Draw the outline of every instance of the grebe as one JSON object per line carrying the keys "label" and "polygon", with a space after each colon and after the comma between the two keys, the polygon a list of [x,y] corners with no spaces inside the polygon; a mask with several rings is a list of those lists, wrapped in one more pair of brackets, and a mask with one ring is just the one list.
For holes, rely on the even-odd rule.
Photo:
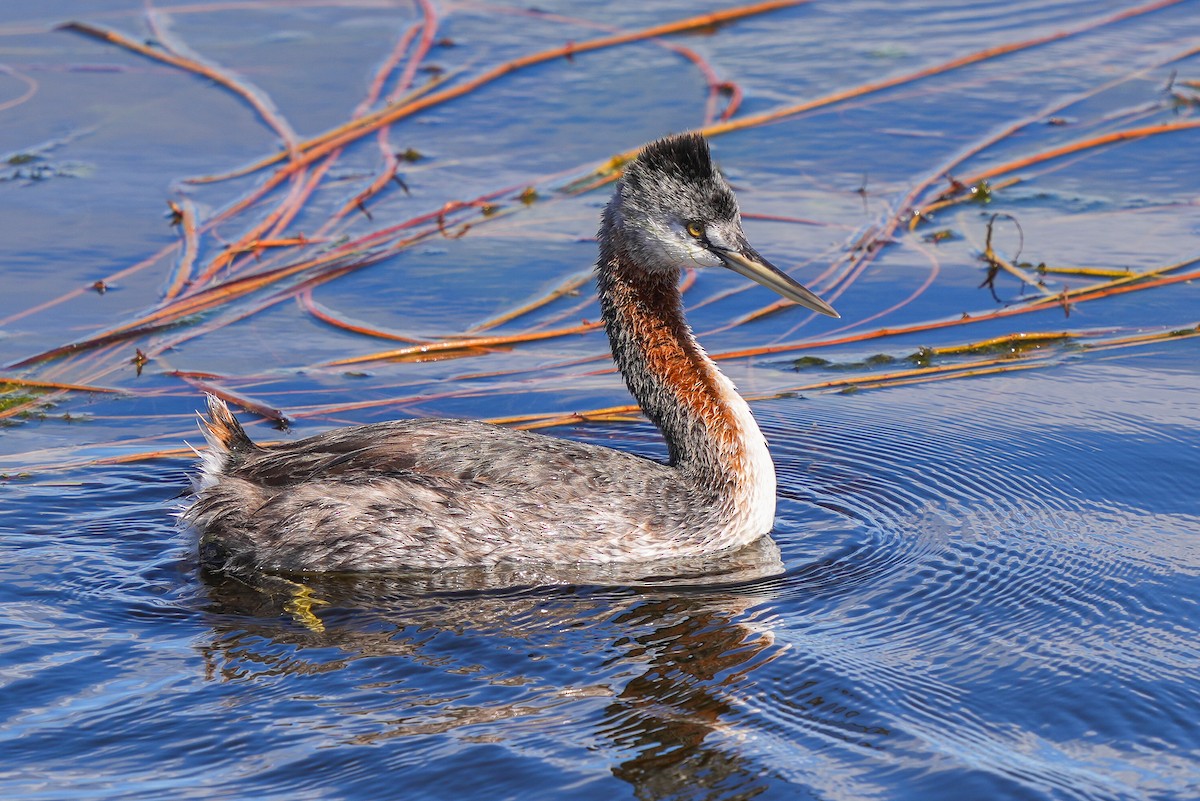
{"label": "grebe", "polygon": [[638,562],[708,553],[750,544],[771,530],[776,502],[776,476],[766,443],[745,402],[696,341],[685,320],[678,283],[683,266],[725,266],[808,308],[837,318],[830,306],[762,258],[746,241],[733,191],[712,163],[706,139],[686,133],[648,144],[628,166],[605,210],[599,233],[598,294],[614,360],[643,412],[662,431],[670,456],[666,464],[615,450],[467,420],[403,420],[333,430],[294,443],[265,448],[252,442],[222,400],[208,396],[209,419],[201,425],[210,447],[203,455],[195,502],[183,517],[200,530],[201,561],[221,569],[278,572],[365,571],[532,562],[556,564]]}

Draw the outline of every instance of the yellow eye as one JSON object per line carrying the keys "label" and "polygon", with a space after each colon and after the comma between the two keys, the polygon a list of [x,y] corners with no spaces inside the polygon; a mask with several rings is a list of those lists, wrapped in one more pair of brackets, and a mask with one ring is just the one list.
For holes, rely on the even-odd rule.
{"label": "yellow eye", "polygon": [[690,236],[697,238],[701,238],[704,234],[704,227],[701,223],[694,221],[687,223],[686,229]]}

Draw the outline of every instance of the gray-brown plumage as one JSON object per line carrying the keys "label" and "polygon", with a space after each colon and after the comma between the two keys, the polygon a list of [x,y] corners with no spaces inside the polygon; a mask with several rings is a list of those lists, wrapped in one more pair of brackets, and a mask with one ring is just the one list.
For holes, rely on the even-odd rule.
{"label": "gray-brown plumage", "polygon": [[464,420],[409,420],[338,429],[291,444],[262,448],[251,441],[222,401],[210,396],[205,432],[210,446],[204,457],[195,501],[184,517],[201,530],[201,557],[210,564],[238,570],[299,571],[352,571],[494,564],[523,561],[550,563],[634,562],[705,553],[745,545],[770,531],[775,507],[775,475],[766,444],[744,401],[695,341],[683,316],[678,280],[683,266],[726,266],[811,309],[836,317],[831,307],[763,260],[746,242],[734,194],[712,164],[704,138],[684,134],[649,144],[629,166],[605,211],[599,236],[598,293],[614,358],[636,400],[666,438],[670,459],[664,464],[606,448]]}

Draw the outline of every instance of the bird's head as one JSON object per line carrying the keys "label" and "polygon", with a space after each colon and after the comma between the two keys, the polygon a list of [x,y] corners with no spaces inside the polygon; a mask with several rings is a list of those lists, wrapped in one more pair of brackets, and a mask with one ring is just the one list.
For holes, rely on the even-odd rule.
{"label": "bird's head", "polygon": [[706,139],[698,134],[683,134],[660,139],[644,147],[628,166],[606,210],[601,240],[616,234],[630,259],[644,270],[677,272],[681,267],[726,267],[753,280],[804,307],[835,317],[840,316],[828,304],[769,263],[751,247],[742,229],[739,208],[732,189],[713,164]]}

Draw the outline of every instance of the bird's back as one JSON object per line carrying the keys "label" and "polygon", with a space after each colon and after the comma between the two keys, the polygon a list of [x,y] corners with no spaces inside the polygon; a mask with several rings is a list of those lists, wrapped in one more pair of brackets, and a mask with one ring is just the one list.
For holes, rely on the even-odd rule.
{"label": "bird's back", "polygon": [[210,466],[202,478],[198,501],[187,516],[205,532],[200,547],[207,560],[227,567],[287,571],[382,570],[394,568],[492,564],[510,561],[573,562],[646,561],[712,548],[701,540],[713,529],[722,510],[704,502],[704,489],[688,485],[675,468],[611,449],[463,420],[418,420],[390,422],[335,430],[296,443],[274,447],[244,446],[226,449],[222,464]]}

